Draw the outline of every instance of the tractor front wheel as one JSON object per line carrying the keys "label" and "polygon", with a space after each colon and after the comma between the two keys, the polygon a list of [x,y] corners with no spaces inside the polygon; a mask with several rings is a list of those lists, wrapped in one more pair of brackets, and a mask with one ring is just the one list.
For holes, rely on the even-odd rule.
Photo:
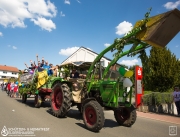
{"label": "tractor front wheel", "polygon": [[122,108],[120,109],[114,110],[114,114],[115,118],[119,125],[124,125],[122,126],[130,127],[135,123],[137,115],[136,112],[136,110],[131,110],[126,108]]}
{"label": "tractor front wheel", "polygon": [[41,97],[39,95],[35,95],[35,97],[34,104],[36,108],[40,108],[42,101]]}
{"label": "tractor front wheel", "polygon": [[88,129],[94,132],[99,132],[97,131],[101,130],[104,125],[105,120],[104,115],[104,113],[102,108],[100,104],[96,101],[92,100],[93,101],[90,101],[83,106],[83,120],[85,124]]}
{"label": "tractor front wheel", "polygon": [[70,109],[72,102],[71,103],[72,93],[71,95],[70,89],[67,84],[62,84],[58,82],[58,83],[55,84],[52,89],[51,98],[51,108],[54,116],[55,115],[57,117],[65,117],[67,113]]}

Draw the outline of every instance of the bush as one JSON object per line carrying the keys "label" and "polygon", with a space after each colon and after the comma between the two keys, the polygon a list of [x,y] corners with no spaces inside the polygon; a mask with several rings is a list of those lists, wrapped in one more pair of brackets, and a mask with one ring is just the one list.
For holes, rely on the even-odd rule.
{"label": "bush", "polygon": [[142,103],[145,105],[149,105],[158,106],[162,104],[166,104],[173,103],[173,97],[171,92],[165,93],[155,92],[151,92],[151,93],[143,95],[142,98]]}

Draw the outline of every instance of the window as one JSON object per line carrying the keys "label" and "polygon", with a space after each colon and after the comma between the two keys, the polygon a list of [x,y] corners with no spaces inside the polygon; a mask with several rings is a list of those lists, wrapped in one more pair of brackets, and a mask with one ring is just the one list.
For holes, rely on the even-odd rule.
{"label": "window", "polygon": [[105,67],[105,63],[103,59],[101,62],[101,66]]}
{"label": "window", "polygon": [[12,72],[12,74],[16,75],[17,73]]}
{"label": "window", "polygon": [[6,76],[2,76],[2,78],[6,78]]}
{"label": "window", "polygon": [[4,74],[7,74],[7,72],[3,71]]}

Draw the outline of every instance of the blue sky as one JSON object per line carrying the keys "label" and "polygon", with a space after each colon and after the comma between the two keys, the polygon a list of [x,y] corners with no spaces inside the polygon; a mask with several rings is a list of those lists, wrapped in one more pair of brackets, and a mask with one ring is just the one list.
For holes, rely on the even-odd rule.
{"label": "blue sky", "polygon": [[[71,54],[76,51],[79,47],[83,46],[89,48],[95,52],[100,53],[107,46],[113,43],[114,39],[122,37],[135,23],[137,21],[144,18],[144,15],[151,6],[152,8],[151,16],[159,14],[176,8],[180,9],[180,0],[0,0],[0,65],[14,66],[20,69],[25,69],[25,62],[30,66],[30,60],[36,60],[36,54],[38,54],[40,59],[43,57],[54,65],[59,64],[67,58]],[[180,58],[180,33],[166,46],[177,56],[175,57]],[[141,65],[141,61],[136,57],[124,57],[118,61],[127,65],[137,64]],[[106,57],[112,59],[112,55],[107,53]]]}

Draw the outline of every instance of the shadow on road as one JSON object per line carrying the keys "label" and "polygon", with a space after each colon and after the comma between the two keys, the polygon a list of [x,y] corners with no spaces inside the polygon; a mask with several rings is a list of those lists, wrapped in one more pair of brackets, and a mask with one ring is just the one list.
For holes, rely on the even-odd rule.
{"label": "shadow on road", "polygon": [[[34,98],[33,101],[32,98],[27,98],[27,99],[27,100],[26,103],[22,103],[22,102],[21,98],[16,98],[15,98],[17,102],[18,100],[18,102],[30,107],[35,108],[34,102]],[[41,107],[45,108],[50,107],[50,103],[48,102],[42,102]],[[32,100],[28,100],[28,99],[31,99]]]}
{"label": "shadow on road", "polygon": [[[67,118],[72,118],[77,120],[81,122],[76,123],[75,124],[79,126],[88,130],[84,124],[82,122],[83,121],[82,114],[78,111],[80,110],[71,109],[68,113],[66,117],[64,118],[69,117]],[[111,119],[105,119],[105,122],[103,128],[109,128],[118,127],[119,125],[117,122]],[[50,109],[46,110],[47,112],[48,113],[51,115],[53,115],[52,111],[53,110]]]}

